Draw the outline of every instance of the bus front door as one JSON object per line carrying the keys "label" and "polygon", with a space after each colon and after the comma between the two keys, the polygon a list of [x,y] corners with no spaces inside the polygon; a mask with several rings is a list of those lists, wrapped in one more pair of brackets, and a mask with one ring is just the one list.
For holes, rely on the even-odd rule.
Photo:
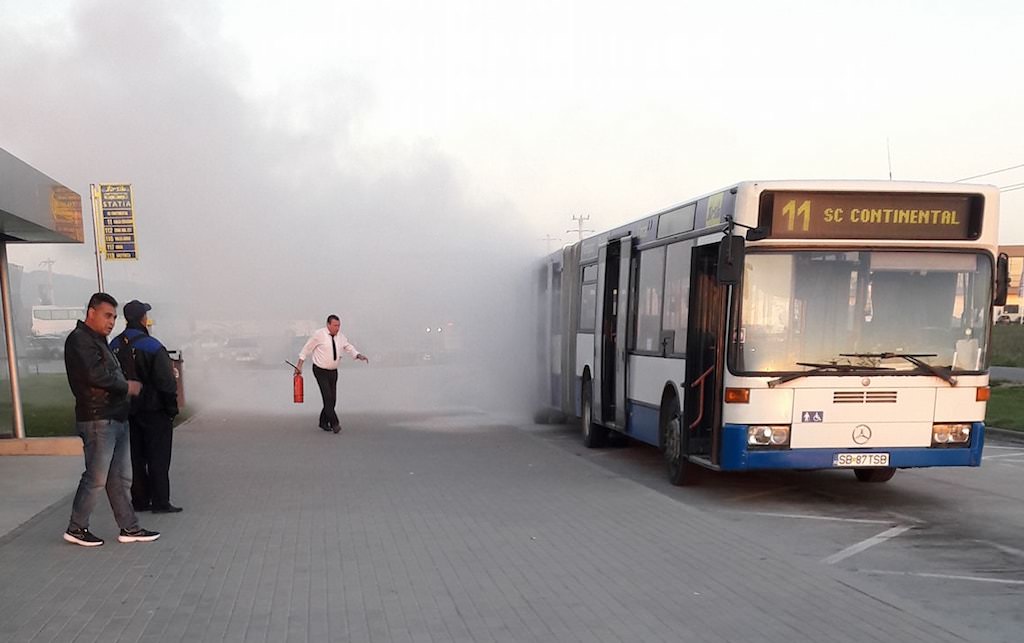
{"label": "bus front door", "polygon": [[722,393],[721,388],[724,360],[727,287],[717,281],[718,244],[695,247],[691,275],[691,302],[687,343],[686,388],[683,413],[687,438],[684,442],[687,453],[704,457],[717,464],[720,433]]}

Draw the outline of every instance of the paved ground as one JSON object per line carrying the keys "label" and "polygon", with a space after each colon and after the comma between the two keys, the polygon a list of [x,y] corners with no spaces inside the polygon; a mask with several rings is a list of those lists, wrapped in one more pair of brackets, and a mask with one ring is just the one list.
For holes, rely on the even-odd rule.
{"label": "paved ground", "polygon": [[3,537],[51,505],[62,501],[73,488],[82,472],[82,456],[5,456],[0,459],[0,543]]}
{"label": "paved ground", "polygon": [[[737,526],[599,467],[528,432],[473,414],[347,414],[340,437],[315,429],[315,418],[285,410],[248,416],[210,411],[178,432],[174,466],[174,500],[187,508],[180,515],[145,516],[143,524],[165,534],[157,543],[124,545],[113,542],[91,551],[62,542],[70,499],[41,514],[0,543],[0,639],[15,641],[212,640],[307,641],[922,641],[973,640],[946,619],[887,593],[871,580],[785,554]],[[107,507],[94,515],[93,530],[109,538],[116,533]]]}

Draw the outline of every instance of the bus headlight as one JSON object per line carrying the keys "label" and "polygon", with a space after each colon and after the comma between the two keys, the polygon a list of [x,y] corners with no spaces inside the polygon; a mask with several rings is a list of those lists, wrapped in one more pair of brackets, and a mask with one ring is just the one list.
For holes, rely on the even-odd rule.
{"label": "bus headlight", "polygon": [[965,423],[946,423],[933,425],[932,445],[964,444],[970,442],[971,428],[971,424]]}
{"label": "bus headlight", "polygon": [[761,447],[786,446],[789,444],[790,434],[790,425],[752,425],[748,427],[748,445]]}

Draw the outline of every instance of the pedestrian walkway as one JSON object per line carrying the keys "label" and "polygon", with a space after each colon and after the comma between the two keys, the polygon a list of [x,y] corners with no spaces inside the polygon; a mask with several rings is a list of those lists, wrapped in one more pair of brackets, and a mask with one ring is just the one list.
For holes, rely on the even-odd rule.
{"label": "pedestrian walkway", "polygon": [[[171,498],[186,509],[179,515],[141,514],[143,527],[162,531],[162,539],[150,544],[118,544],[110,509],[102,502],[91,527],[108,544],[88,550],[61,540],[70,509],[70,496],[0,542],[0,641],[541,641],[762,641],[968,641],[939,615],[925,612],[839,570],[779,555],[765,542],[703,512],[595,466],[521,429],[493,424],[485,415],[343,415],[340,436],[318,430],[312,416],[204,413],[176,433]],[[65,481],[69,495],[78,479],[76,474]]]}
{"label": "pedestrian walkway", "polygon": [[62,501],[72,492],[83,469],[83,456],[22,456],[0,456],[0,544],[7,535],[51,505]]}

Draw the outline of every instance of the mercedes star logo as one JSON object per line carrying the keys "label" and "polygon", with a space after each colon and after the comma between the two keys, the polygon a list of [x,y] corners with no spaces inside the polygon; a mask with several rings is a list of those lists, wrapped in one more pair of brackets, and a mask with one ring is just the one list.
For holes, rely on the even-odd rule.
{"label": "mercedes star logo", "polygon": [[857,444],[862,445],[867,443],[872,438],[872,430],[866,425],[861,424],[855,428],[852,434],[853,441]]}

